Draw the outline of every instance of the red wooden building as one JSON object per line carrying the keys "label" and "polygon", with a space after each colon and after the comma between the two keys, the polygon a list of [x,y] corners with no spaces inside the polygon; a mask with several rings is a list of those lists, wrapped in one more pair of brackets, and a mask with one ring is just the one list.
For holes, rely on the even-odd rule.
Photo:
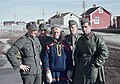
{"label": "red wooden building", "polygon": [[85,18],[90,20],[92,28],[93,29],[99,29],[108,28],[110,26],[111,20],[111,13],[102,7],[100,6],[96,7],[95,3],[92,8],[89,9],[85,12],[86,13],[81,15],[83,19],[85,16]]}

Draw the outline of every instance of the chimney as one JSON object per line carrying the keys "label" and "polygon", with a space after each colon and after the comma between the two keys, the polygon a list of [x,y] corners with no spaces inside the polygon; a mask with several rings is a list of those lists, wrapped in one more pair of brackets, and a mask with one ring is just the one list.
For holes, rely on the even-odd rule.
{"label": "chimney", "polygon": [[56,15],[59,16],[59,12],[57,10]]}
{"label": "chimney", "polygon": [[59,12],[59,16],[61,17],[61,12]]}
{"label": "chimney", "polygon": [[93,8],[96,8],[96,4],[93,4]]}

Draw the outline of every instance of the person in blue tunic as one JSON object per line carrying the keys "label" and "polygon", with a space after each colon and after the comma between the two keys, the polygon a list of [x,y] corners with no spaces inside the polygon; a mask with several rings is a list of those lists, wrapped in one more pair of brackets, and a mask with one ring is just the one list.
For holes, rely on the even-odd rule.
{"label": "person in blue tunic", "polygon": [[53,42],[52,40],[51,42],[47,44],[46,50],[43,57],[42,58],[43,68],[44,72],[46,75],[46,83],[44,84],[68,84],[68,79],[72,74],[73,63],[72,60],[72,53],[69,46],[66,41],[62,39],[62,29],[58,26],[54,26],[52,29]]}

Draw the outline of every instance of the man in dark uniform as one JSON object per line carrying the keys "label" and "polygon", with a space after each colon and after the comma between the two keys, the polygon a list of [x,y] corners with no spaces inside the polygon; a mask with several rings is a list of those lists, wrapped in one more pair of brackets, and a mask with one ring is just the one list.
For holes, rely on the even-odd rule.
{"label": "man in dark uniform", "polygon": [[[46,47],[47,43],[51,42],[52,40],[52,38],[46,34],[48,34],[48,30],[47,32],[48,28],[47,25],[43,23],[42,22],[39,26],[39,31],[38,29],[39,34],[38,38],[42,46],[41,56],[43,56],[44,54],[45,49],[46,51]],[[42,72],[42,84],[45,79],[44,72]],[[42,58],[43,57],[41,57],[41,58]]]}
{"label": "man in dark uniform", "polygon": [[[26,26],[27,32],[27,33],[16,41],[15,42],[11,47],[6,54],[6,56],[13,67],[15,69],[21,70],[20,71],[21,77],[23,81],[23,84],[41,84],[41,75],[40,56],[41,50],[42,48],[38,39],[36,36],[38,28],[35,23],[36,22],[29,22],[29,24],[28,22]],[[18,61],[16,57],[16,55],[19,51],[20,52],[21,58],[21,62]]]}
{"label": "man in dark uniform", "polygon": [[[69,24],[69,28],[70,34],[66,35],[65,38],[70,47],[72,51],[73,65],[75,65],[74,60],[74,56],[73,56],[75,48],[76,43],[78,39],[78,38],[82,35],[78,34],[77,30],[78,32],[78,25],[76,21],[72,20],[71,20],[67,23]],[[72,74],[72,73],[71,72],[71,74]]]}
{"label": "man in dark uniform", "polygon": [[75,65],[75,69],[74,80],[74,84],[105,84],[105,80],[104,67],[105,60],[108,58],[109,54],[109,52],[105,42],[102,36],[98,35],[98,34],[93,32],[92,30],[91,32],[91,25],[89,21],[90,20],[84,19],[81,20],[81,25],[83,34],[78,40],[76,46],[75,53],[74,51]]}
{"label": "man in dark uniform", "polygon": [[39,34],[38,38],[42,46],[42,49],[45,50],[46,46],[46,44],[50,42],[51,40],[52,42],[52,38],[46,34],[48,34],[48,30],[47,32],[48,28],[47,25],[43,23],[42,22],[39,26],[39,31],[38,29]]}

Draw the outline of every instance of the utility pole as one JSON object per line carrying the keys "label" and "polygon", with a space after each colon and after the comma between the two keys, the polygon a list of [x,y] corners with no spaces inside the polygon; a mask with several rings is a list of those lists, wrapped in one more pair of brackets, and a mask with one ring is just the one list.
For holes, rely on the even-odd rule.
{"label": "utility pole", "polygon": [[43,18],[45,22],[45,17],[44,8],[43,10]]}
{"label": "utility pole", "polygon": [[84,19],[85,17],[85,0],[83,0],[83,9]]}
{"label": "utility pole", "polygon": [[16,14],[14,14],[14,19],[16,23]]}

